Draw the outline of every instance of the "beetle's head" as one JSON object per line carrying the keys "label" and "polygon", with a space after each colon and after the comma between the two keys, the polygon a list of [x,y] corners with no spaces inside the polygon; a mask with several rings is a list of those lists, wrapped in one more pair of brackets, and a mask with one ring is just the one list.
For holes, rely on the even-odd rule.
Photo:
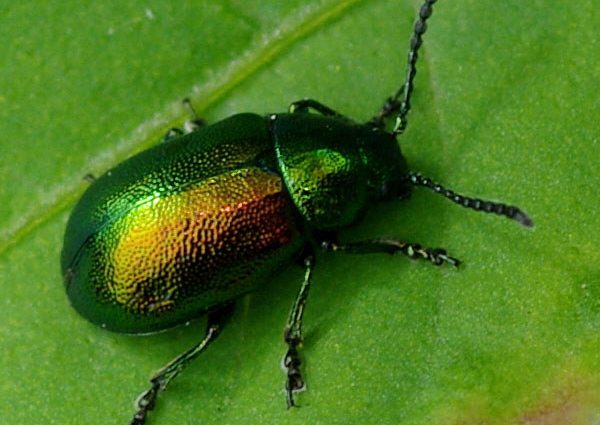
{"label": "beetle's head", "polygon": [[367,184],[369,192],[369,197],[374,200],[378,200],[396,198],[407,198],[410,194],[411,185],[407,179],[408,172],[407,163],[401,152],[400,147],[394,135],[381,129],[368,126],[363,126],[365,133],[362,139],[361,154],[367,174]]}

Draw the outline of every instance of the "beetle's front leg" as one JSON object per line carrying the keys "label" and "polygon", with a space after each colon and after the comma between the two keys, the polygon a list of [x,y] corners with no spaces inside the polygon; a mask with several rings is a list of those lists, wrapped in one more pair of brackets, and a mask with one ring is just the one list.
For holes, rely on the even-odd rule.
{"label": "beetle's front leg", "polygon": [[159,392],[163,391],[172,380],[190,363],[196,358],[215,340],[222,330],[224,323],[231,315],[233,311],[233,304],[228,304],[209,314],[205,336],[200,342],[171,361],[153,376],[150,380],[151,385],[149,389],[142,393],[138,398],[136,402],[137,411],[129,425],[144,425],[149,411],[154,409]]}
{"label": "beetle's front leg", "polygon": [[402,253],[412,259],[422,259],[427,260],[437,266],[447,263],[457,268],[460,263],[458,259],[448,256],[445,249],[437,248],[427,248],[415,243],[409,243],[387,238],[375,239],[345,244],[340,244],[329,241],[322,242],[321,246],[324,250],[335,252],[340,251],[354,254],[383,253],[394,254],[398,252]]}
{"label": "beetle's front leg", "polygon": [[304,258],[305,274],[304,279],[297,296],[289,316],[284,333],[284,341],[289,346],[282,363],[287,375],[286,388],[287,407],[289,408],[297,405],[294,400],[294,393],[305,389],[305,384],[300,369],[301,362],[298,352],[298,348],[302,341],[302,319],[310,287],[315,262],[313,253],[312,252]]}
{"label": "beetle's front leg", "polygon": [[309,109],[312,109],[320,113],[325,116],[333,116],[339,118],[348,119],[336,111],[317,101],[312,99],[303,99],[292,103],[289,108],[289,113],[303,113],[308,112]]}

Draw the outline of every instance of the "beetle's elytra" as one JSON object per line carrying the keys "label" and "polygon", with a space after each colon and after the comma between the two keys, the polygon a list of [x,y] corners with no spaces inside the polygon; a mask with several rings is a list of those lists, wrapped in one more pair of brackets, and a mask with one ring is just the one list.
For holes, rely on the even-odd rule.
{"label": "beetle's elytra", "polygon": [[[66,230],[61,262],[66,290],[73,307],[88,320],[110,330],[127,333],[149,333],[175,326],[207,313],[209,317],[206,335],[198,344],[169,363],[152,378],[150,388],[140,395],[132,424],[143,424],[160,391],[216,338],[236,299],[260,285],[280,266],[295,259],[307,270],[285,328],[284,338],[287,348],[283,363],[287,371],[286,390],[288,406],[295,406],[294,393],[304,387],[297,347],[302,340],[301,323],[312,277],[316,249],[354,253],[400,253],[440,265],[446,262],[457,267],[458,261],[441,249],[424,248],[419,245],[390,239],[378,239],[340,244],[334,235],[338,229],[357,223],[372,203],[409,196],[413,186],[424,186],[462,206],[511,218],[526,226],[533,226],[531,219],[517,207],[462,196],[409,170],[396,138],[406,129],[418,53],[435,0],[426,0],[420,9],[410,44],[407,79],[395,95],[386,100],[380,112],[367,123],[357,123],[314,100],[302,100],[292,104],[288,113],[266,115],[239,114],[207,127],[196,118],[185,133],[174,128],[160,144],[129,159],[94,180],[72,212]],[[395,115],[393,130],[386,130],[386,121]]]}

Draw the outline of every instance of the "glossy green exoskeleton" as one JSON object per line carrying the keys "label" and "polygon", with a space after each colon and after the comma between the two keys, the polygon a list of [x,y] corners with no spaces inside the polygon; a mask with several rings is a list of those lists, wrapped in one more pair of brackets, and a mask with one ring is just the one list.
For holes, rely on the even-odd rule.
{"label": "glossy green exoskeleton", "polygon": [[[304,387],[298,350],[302,337],[302,319],[315,263],[315,249],[353,253],[403,253],[409,257],[458,266],[458,260],[447,255],[446,251],[390,239],[377,239],[341,244],[335,239],[336,230],[356,223],[373,202],[408,197],[413,186],[424,186],[462,206],[509,217],[526,226],[534,225],[528,216],[516,207],[462,196],[409,170],[396,139],[406,128],[418,53],[435,0],[428,0],[421,6],[411,39],[406,81],[396,94],[387,100],[379,113],[367,123],[359,124],[312,99],[293,102],[288,113],[267,115],[239,114],[207,127],[196,118],[185,131],[173,129],[160,144],[125,161],[93,181],[73,211],[67,226],[61,262],[66,290],[73,307],[88,320],[110,330],[127,333],[148,333],[167,329],[208,313],[207,333],[199,343],[167,364],[152,378],[150,388],[140,395],[132,424],[145,424],[148,411],[153,410],[158,394],[218,336],[236,298],[258,287],[278,268],[296,258],[307,271],[285,326],[284,340],[288,347],[282,363],[287,372],[286,390],[288,406],[295,406],[294,394]],[[396,115],[392,131],[386,130],[386,119]]]}

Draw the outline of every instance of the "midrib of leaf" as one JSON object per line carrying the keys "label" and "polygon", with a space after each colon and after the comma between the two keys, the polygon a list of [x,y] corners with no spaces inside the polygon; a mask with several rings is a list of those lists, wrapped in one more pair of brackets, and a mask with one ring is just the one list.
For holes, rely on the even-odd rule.
{"label": "midrib of leaf", "polygon": [[[330,23],[364,0],[342,0],[321,7],[307,6],[300,8],[297,12],[283,20],[279,26],[253,43],[252,47],[222,69],[215,71],[213,79],[193,86],[190,90],[190,96],[197,111],[202,111],[221,100],[236,87],[262,69],[300,40]],[[85,186],[81,178],[91,170],[101,170],[106,169],[130,156],[134,153],[153,143],[164,129],[172,127],[181,115],[181,98],[169,102],[163,110],[141,124],[127,137],[116,142],[111,150],[103,150],[87,161],[66,181],[74,183],[62,183],[48,190],[48,195],[38,204],[37,208],[30,208],[17,219],[12,220],[0,232],[0,256],[38,227],[60,213],[75,201]]]}

